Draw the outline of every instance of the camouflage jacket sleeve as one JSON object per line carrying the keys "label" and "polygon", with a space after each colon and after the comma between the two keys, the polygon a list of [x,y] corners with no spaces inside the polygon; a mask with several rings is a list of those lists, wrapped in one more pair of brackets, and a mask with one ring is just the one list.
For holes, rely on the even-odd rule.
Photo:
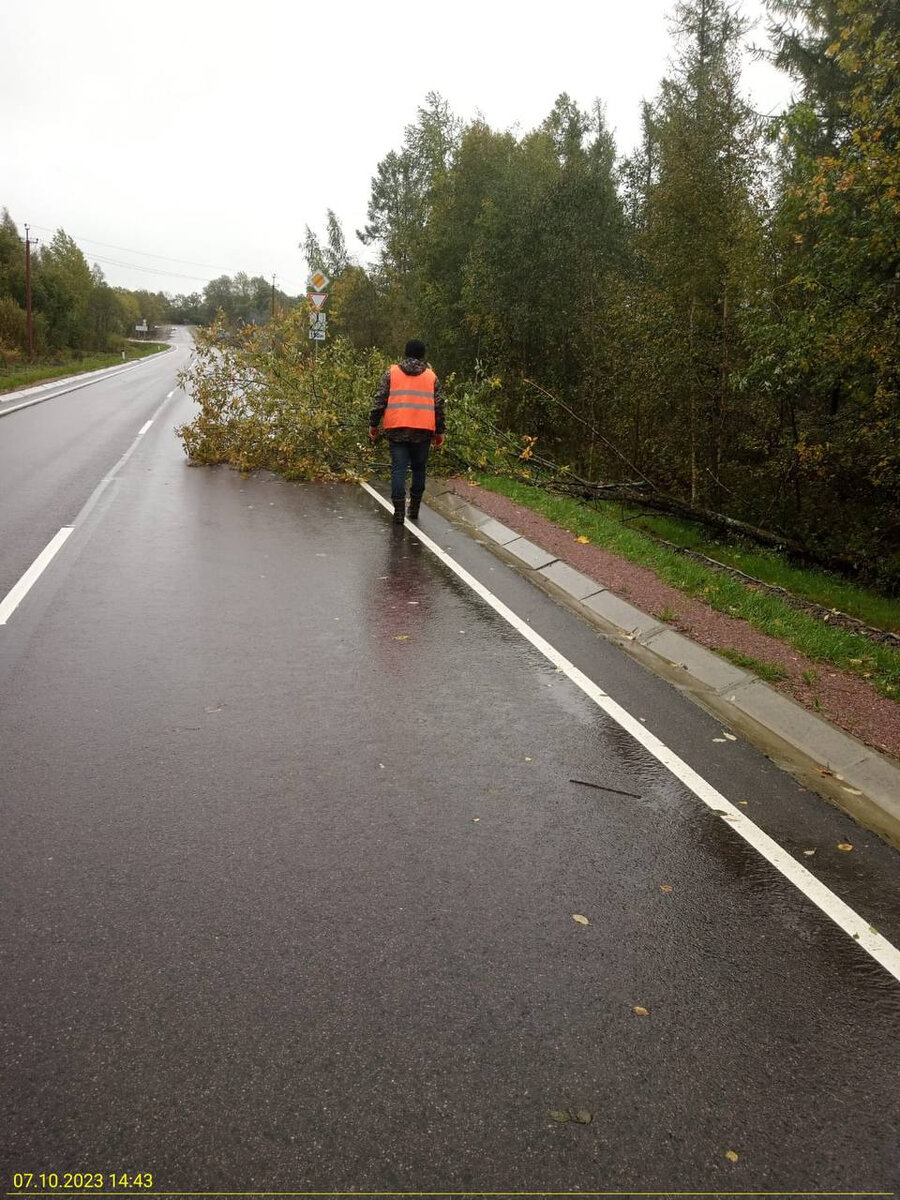
{"label": "camouflage jacket sleeve", "polygon": [[390,372],[386,371],[381,377],[375,394],[373,406],[370,413],[369,422],[369,428],[377,428],[383,417],[387,405],[390,389]]}

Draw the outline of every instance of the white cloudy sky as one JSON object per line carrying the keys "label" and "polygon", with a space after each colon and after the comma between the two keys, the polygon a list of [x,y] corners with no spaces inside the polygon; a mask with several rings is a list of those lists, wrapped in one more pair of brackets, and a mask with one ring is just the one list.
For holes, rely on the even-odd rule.
{"label": "white cloudy sky", "polygon": [[[110,0],[0,0],[0,204],[41,238],[62,225],[113,284],[174,292],[200,290],[212,276],[242,270],[271,277],[289,294],[303,290],[306,268],[297,246],[306,224],[322,229],[328,206],[337,211],[353,252],[366,256],[352,232],[364,222],[370,181],[378,160],[398,144],[428,90],[438,90],[463,119],[480,112],[493,127],[527,131],[540,122],[562,90],[586,107],[600,97],[622,153],[636,141],[640,100],[654,96],[671,50],[666,18],[675,0],[460,0],[438,6],[426,0],[239,0],[186,0],[166,6]],[[764,64],[749,65],[745,85],[760,112],[781,108],[790,94],[789,81]],[[745,14],[760,19],[764,0],[742,0]],[[765,40],[761,21],[755,39]]]}

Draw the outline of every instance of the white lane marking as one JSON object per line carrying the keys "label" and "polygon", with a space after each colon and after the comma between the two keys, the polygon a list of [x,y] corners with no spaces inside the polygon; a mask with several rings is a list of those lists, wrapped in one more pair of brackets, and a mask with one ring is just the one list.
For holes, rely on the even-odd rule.
{"label": "white lane marking", "polygon": [[[900,951],[749,819],[742,811],[723,796],[643,725],[606,694],[599,687],[417,527],[407,520],[406,525],[422,543],[577,686],[600,708],[626,731],[730,827],[736,832],[894,977],[900,982]],[[388,511],[393,511],[393,504],[362,480],[360,485]]]}
{"label": "white lane marking", "polygon": [[10,617],[73,531],[74,526],[62,527],[0,603],[0,625],[5,625]]}
{"label": "white lane marking", "polygon": [[160,414],[168,401],[168,397],[160,405],[112,469],[98,484],[77,515],[72,525],[62,528],[3,600],[0,604],[0,625],[6,624],[9,617],[74,530],[84,522],[106,488],[116,477],[118,473],[135,451],[140,443],[141,436]]}
{"label": "white lane marking", "polygon": [[166,399],[169,399],[174,395],[175,389],[173,389],[167,394]]}
{"label": "white lane marking", "polygon": [[[137,437],[141,437],[150,428],[153,423],[152,418],[146,422],[138,432]],[[172,393],[168,394],[171,395]]]}

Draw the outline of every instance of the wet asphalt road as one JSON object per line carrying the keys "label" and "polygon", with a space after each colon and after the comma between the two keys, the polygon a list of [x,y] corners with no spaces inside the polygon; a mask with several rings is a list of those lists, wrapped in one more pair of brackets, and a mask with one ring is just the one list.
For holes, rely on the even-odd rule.
{"label": "wet asphalt road", "polygon": [[[897,1185],[899,985],[614,724],[357,487],[285,483],[187,467],[171,428],[191,414],[188,401],[176,395],[0,635],[0,716],[5,854],[2,960],[3,1185],[14,1171],[153,1171],[155,1191],[886,1191]],[[422,527],[572,660],[791,851],[818,849],[806,865],[896,943],[900,938],[896,855],[740,742],[717,745],[718,724],[432,513]],[[20,511],[12,544],[34,542],[23,568],[73,511],[28,534],[35,510]],[[62,399],[0,420],[0,453],[15,461],[19,417],[52,410]],[[71,495],[78,508],[127,446],[128,437]],[[134,408],[131,438],[175,382],[161,378],[155,395]],[[52,496],[57,447],[45,465],[31,440],[32,470]],[[587,1109],[591,1124],[554,1123],[549,1111]],[[636,793],[639,800],[576,786],[573,777]]]}

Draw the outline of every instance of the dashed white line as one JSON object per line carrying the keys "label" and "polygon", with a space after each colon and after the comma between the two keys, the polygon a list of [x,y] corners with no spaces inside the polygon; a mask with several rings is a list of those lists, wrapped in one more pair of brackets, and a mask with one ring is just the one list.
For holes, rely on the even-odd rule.
{"label": "dashed white line", "polygon": [[150,419],[142,426],[137,435],[137,437],[141,437],[150,428],[153,423],[153,419]]}
{"label": "dashed white line", "polygon": [[0,625],[5,625],[12,614],[74,530],[74,526],[68,526],[60,529],[57,533],[0,603]]}
{"label": "dashed white line", "polygon": [[170,399],[175,393],[175,389],[173,389],[167,394],[166,399]]}
{"label": "dashed white line", "polygon": [[[587,676],[416,526],[407,521],[406,525],[427,548],[589,697],[595,704],[628,733],[730,827],[755,849],[777,870],[895,978],[900,982],[900,951],[762,830],[621,706],[605,693]],[[392,512],[393,504],[362,480],[361,485],[382,506]]]}

